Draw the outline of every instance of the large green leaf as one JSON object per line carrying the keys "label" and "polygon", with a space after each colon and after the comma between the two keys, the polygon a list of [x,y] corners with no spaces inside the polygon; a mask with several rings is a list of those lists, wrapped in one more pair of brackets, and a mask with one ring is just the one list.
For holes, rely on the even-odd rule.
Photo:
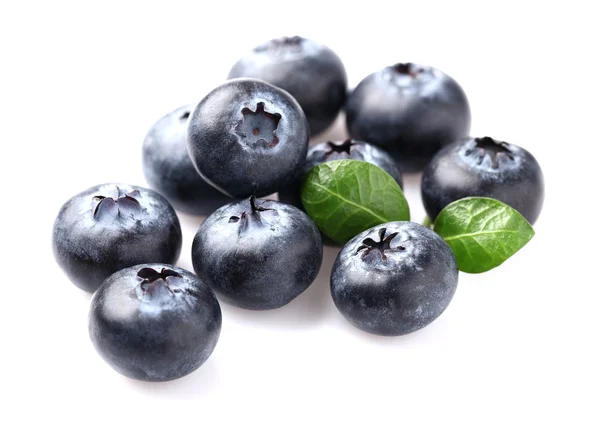
{"label": "large green leaf", "polygon": [[354,160],[336,160],[317,165],[306,174],[302,187],[301,195],[304,208],[323,233],[337,242],[342,244],[368,228],[391,221],[406,221],[410,219],[408,204],[401,189],[395,180],[385,171],[370,163]]}
{"label": "large green leaf", "polygon": [[482,197],[468,197],[454,202],[445,207],[435,220],[434,229],[450,246],[455,254],[459,269],[464,272],[473,273],[481,273],[497,267],[523,247],[534,235],[534,230],[527,220],[513,208],[495,199]]}

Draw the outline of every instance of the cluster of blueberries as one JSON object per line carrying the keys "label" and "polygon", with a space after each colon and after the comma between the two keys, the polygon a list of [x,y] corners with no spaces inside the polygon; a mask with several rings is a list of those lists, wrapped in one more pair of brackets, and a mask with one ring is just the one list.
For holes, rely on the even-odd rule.
{"label": "cluster of blueberries", "polygon": [[[143,147],[143,168],[150,189],[126,184],[105,184],[89,188],[65,202],[55,220],[52,246],[58,263],[76,286],[93,294],[88,327],[95,348],[114,369],[131,378],[153,381],[173,380],[194,371],[210,356],[219,338],[222,316],[215,292],[226,302],[246,309],[265,310],[284,306],[312,285],[321,267],[324,237],[302,207],[300,192],[303,176],[315,165],[337,159],[355,159],[373,163],[387,172],[402,186],[401,172],[423,171],[422,197],[431,220],[449,203],[466,196],[489,196],[513,206],[533,224],[543,203],[543,176],[535,157],[520,147],[490,138],[469,138],[470,111],[467,99],[458,83],[437,69],[412,63],[398,64],[369,75],[348,95],[346,73],[338,56],[326,46],[298,37],[276,39],[258,47],[234,65],[227,80],[196,105],[181,107],[158,120],[147,134]],[[436,319],[448,306],[458,283],[458,269],[452,249],[435,233],[421,224],[397,221],[370,228],[343,245],[331,273],[331,293],[338,310],[354,325],[373,334],[400,335],[418,330]],[[193,240],[192,257],[195,274],[174,265],[180,254],[183,234],[174,208],[195,215],[207,215]],[[350,139],[309,146],[309,137],[327,129],[344,107]],[[278,191],[279,201],[258,199]]]}

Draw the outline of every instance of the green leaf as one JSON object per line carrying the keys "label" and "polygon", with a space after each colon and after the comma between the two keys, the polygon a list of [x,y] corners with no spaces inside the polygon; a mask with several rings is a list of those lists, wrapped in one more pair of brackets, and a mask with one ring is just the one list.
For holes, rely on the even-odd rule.
{"label": "green leaf", "polygon": [[401,189],[395,180],[386,172],[373,164],[356,160],[336,160],[317,165],[308,172],[304,179],[301,192],[302,203],[306,211],[323,233],[335,241],[342,244],[368,228],[391,221],[409,220],[410,216],[408,204]]}
{"label": "green leaf", "polygon": [[521,214],[511,207],[495,199],[483,197],[469,197],[455,201],[444,208],[439,214],[434,223],[434,231],[440,235],[450,246],[454,252],[460,270],[469,273],[481,273],[497,267],[523,247],[535,234],[531,225]]}

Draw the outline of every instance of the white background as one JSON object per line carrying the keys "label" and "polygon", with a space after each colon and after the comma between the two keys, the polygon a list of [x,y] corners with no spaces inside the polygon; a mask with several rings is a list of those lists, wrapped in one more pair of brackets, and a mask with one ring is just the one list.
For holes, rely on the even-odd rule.
{"label": "white background", "polygon": [[[0,292],[1,428],[222,428],[233,429],[342,428],[598,429],[599,372],[598,215],[599,32],[592,2],[489,2],[434,1],[344,3],[295,1],[197,2],[185,3],[67,2],[3,2],[0,8],[0,103],[2,270]],[[390,339],[367,335],[350,326],[334,308],[328,292],[329,272],[337,250],[328,247],[319,279],[287,308],[268,312],[243,311],[224,304],[221,338],[211,358],[194,374],[172,383],[140,383],[118,375],[96,355],[86,331],[89,296],[71,285],[52,258],[50,239],[53,220],[61,205],[74,194],[98,183],[114,181],[145,185],[141,167],[141,142],[154,121],[177,106],[198,101],[224,79],[235,60],[254,46],[273,37],[297,34],[325,43],[340,55],[346,65],[351,88],[368,74],[392,63],[411,61],[437,66],[460,82],[469,97],[473,114],[472,135],[489,135],[528,148],[537,158],[545,171],[547,196],[534,240],[500,268],[481,275],[460,275],[459,289],[447,311],[429,327],[408,336]],[[190,269],[190,243],[201,219],[181,215],[185,241],[180,266]],[[422,219],[417,175],[404,180],[414,221]],[[326,137],[343,138],[343,122]]]}

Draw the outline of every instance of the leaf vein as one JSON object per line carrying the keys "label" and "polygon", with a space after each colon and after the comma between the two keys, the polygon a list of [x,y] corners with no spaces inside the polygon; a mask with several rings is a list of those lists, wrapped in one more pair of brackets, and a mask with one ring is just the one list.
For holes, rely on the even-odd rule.
{"label": "leaf vein", "polygon": [[495,230],[493,231],[483,231],[471,233],[464,233],[452,236],[444,237],[445,241],[458,240],[467,237],[487,236],[488,235],[493,236],[499,233],[504,233],[517,234],[521,236],[517,230]]}
{"label": "leaf vein", "polygon": [[379,215],[372,211],[351,201],[346,199],[342,196],[325,187],[318,183],[314,182],[313,185],[324,190],[334,196],[338,198],[344,202],[350,205],[360,209],[370,214],[383,222],[388,222],[388,220]]}

